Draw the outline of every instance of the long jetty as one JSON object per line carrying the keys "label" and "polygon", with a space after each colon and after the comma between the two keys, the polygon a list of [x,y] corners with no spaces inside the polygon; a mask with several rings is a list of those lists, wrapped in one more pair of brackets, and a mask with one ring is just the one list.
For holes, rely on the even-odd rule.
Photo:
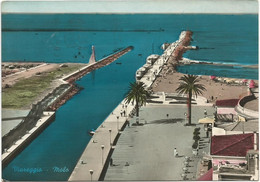
{"label": "long jetty", "polygon": [[[104,121],[97,129],[95,133],[83,152],[70,176],[68,180],[71,181],[82,181],[91,180],[95,181],[99,180],[103,180],[108,166],[110,161],[110,157],[113,151],[116,147],[116,143],[121,132],[127,124],[127,118],[131,112],[133,114],[134,104],[136,103],[125,105],[125,98],[109,115]],[[179,40],[169,45],[168,47],[152,67],[150,70],[158,70],[156,73],[148,71],[148,75],[144,75],[140,80],[145,83],[146,90],[150,88],[156,77],[160,72],[162,68],[162,65],[164,65],[168,62],[171,57],[176,57],[181,53],[177,52],[181,50],[181,46],[188,45],[191,38],[191,34],[187,31],[183,31],[180,35]],[[122,110],[126,112],[126,116],[121,116]]]}
{"label": "long jetty", "polygon": [[[37,121],[35,126],[31,129],[23,136],[21,136],[19,140],[13,140],[10,148],[6,148],[2,154],[2,166],[4,167],[6,166],[31,142],[54,120],[55,116],[55,112],[51,112],[51,111],[55,111],[69,99],[79,91],[80,89],[76,88],[75,84],[73,83],[78,79],[79,79],[88,73],[112,63],[112,62],[116,60],[133,49],[133,46],[129,46],[129,47],[114,53],[94,63],[90,64],[60,79],[60,84],[69,84],[70,86],[64,90],[63,94],[57,97],[56,98],[48,108],[49,112],[44,112],[40,119]],[[18,126],[13,130],[18,130],[22,128]]]}
{"label": "long jetty", "polygon": [[102,59],[101,60],[94,63],[90,64],[83,68],[69,75],[62,78],[63,80],[68,82],[71,83],[75,82],[78,79],[82,77],[88,73],[95,70],[110,64],[116,60],[120,57],[133,49],[133,46],[130,46],[126,48],[111,55]]}

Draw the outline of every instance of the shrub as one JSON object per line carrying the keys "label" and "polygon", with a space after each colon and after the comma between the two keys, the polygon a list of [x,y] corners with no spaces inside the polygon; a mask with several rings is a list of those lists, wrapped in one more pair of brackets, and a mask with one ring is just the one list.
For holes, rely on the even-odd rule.
{"label": "shrub", "polygon": [[200,140],[200,136],[196,135],[192,137],[194,138],[193,139],[196,141]]}
{"label": "shrub", "polygon": [[194,131],[200,131],[200,128],[195,128]]}
{"label": "shrub", "polygon": [[193,149],[197,149],[198,145],[198,143],[199,142],[195,141],[192,146]]}
{"label": "shrub", "polygon": [[194,131],[193,134],[195,136],[200,134],[200,132],[198,131]]}

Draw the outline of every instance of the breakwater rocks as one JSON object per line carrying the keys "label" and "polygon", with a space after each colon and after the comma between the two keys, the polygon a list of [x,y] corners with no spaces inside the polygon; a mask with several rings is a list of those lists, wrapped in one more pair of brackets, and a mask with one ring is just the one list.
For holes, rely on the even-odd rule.
{"label": "breakwater rocks", "polygon": [[73,86],[72,84],[70,88],[59,100],[58,98],[56,102],[49,106],[47,110],[50,111],[55,111],[61,106],[64,104],[71,98],[81,90],[83,89],[83,88],[76,86],[78,85],[73,84]]}
{"label": "breakwater rocks", "polygon": [[120,57],[133,49],[133,46],[130,46],[126,48],[107,57],[101,60],[86,67],[81,70],[80,70],[66,78],[64,80],[70,83],[72,83],[76,81],[78,79],[82,77],[88,73],[95,70],[103,67],[110,64],[116,60]]}
{"label": "breakwater rocks", "polygon": [[187,50],[194,49],[190,46],[189,46],[192,39],[192,34],[194,34],[190,31],[186,31],[180,35],[180,39],[178,40],[181,40],[178,46],[174,52],[173,53],[173,57],[174,55],[175,59],[177,62],[182,59],[182,56]]}

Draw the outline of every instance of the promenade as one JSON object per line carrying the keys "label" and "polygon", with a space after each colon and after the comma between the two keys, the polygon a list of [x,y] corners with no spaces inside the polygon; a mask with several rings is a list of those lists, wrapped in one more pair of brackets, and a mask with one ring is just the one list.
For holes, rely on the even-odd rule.
{"label": "promenade", "polygon": [[[186,175],[188,180],[197,180],[197,174],[198,164],[203,152],[204,153],[209,153],[209,147],[208,149],[209,140],[206,136],[203,126],[198,124],[198,120],[204,117],[204,109],[207,109],[208,115],[213,115],[214,108],[209,106],[199,106],[197,105],[192,107],[192,123],[197,125],[195,126],[185,126],[184,112],[187,112],[187,105],[176,105],[169,106],[161,105],[148,105],[140,109],[140,122],[145,124],[142,126],[136,126],[126,127],[119,139],[115,150],[112,155],[113,165],[108,167],[104,180],[167,180],[183,180],[182,174],[184,174],[183,168],[185,167],[184,162],[187,155],[191,160],[187,169]],[[200,134],[203,140],[204,146],[200,147],[199,156],[193,156],[192,152],[193,136],[194,127],[201,127]],[[174,157],[173,151],[176,147],[180,157]],[[131,124],[135,122],[135,117],[131,121],[130,119]]]}

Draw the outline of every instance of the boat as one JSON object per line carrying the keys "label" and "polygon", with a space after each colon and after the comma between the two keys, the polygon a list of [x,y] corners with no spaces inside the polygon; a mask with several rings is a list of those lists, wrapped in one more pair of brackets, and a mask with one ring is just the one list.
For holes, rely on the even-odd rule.
{"label": "boat", "polygon": [[92,129],[87,133],[91,136],[93,136],[95,134],[95,130],[93,129]]}
{"label": "boat", "polygon": [[156,54],[151,54],[153,55],[148,56],[146,60],[146,64],[153,65],[155,62],[160,56]]}
{"label": "boat", "polygon": [[141,79],[146,72],[146,69],[142,67],[140,68],[136,71],[136,79],[137,81]]}

